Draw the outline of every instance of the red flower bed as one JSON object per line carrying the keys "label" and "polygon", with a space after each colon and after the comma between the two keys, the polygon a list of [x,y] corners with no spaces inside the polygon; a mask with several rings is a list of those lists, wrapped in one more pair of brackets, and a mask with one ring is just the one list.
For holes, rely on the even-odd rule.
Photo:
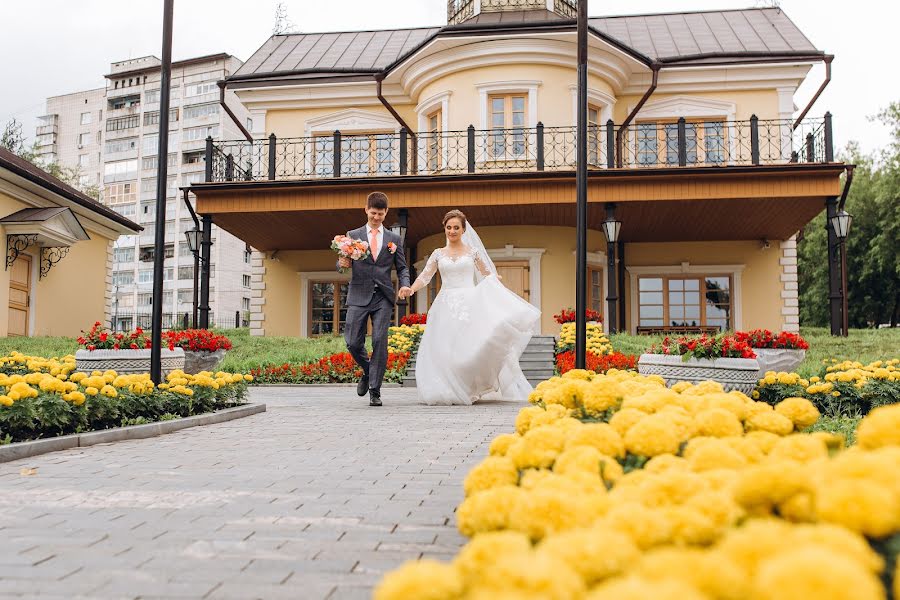
{"label": "red flower bed", "polygon": [[682,355],[685,361],[692,357],[700,359],[733,358],[756,358],[756,354],[747,342],[728,335],[710,336],[705,334],[695,337],[664,338],[661,347],[653,347],[649,352],[670,355]]}
{"label": "red flower bed", "polygon": [[[286,364],[275,366],[265,366],[250,371],[255,383],[295,383],[299,384],[322,383],[349,383],[357,381],[363,374],[350,354],[345,352],[324,357],[315,362],[299,365]],[[385,382],[398,382],[402,377],[409,359],[409,353],[389,353],[385,376]]]}
{"label": "red flower bed", "polygon": [[734,336],[737,340],[745,342],[752,348],[775,349],[797,349],[808,350],[809,344],[800,335],[788,332],[781,332],[777,334],[773,334],[770,330],[764,329],[756,329],[748,332],[735,332]]}
{"label": "red flower bed", "polygon": [[[588,352],[586,355],[586,368],[597,373],[604,373],[613,368],[621,370],[636,369],[637,357],[633,355],[627,355],[617,352],[610,354],[602,355],[598,355]],[[575,368],[575,354],[572,350],[557,354],[556,359],[556,371],[561,375]]]}
{"label": "red flower bed", "polygon": [[196,352],[200,351],[213,352],[221,349],[228,350],[232,348],[232,344],[226,336],[217,334],[211,331],[203,329],[189,329],[185,330],[173,330],[164,332],[163,337],[164,342],[168,343],[170,348],[176,347],[180,347],[187,351],[192,351]]}
{"label": "red flower bed", "polygon": [[[149,349],[152,345],[152,341],[140,327],[129,333],[118,333],[102,326],[98,320],[88,332],[81,331],[83,335],[77,338],[77,343],[90,351],[106,349],[116,350],[131,349]],[[174,349],[170,344],[169,348]]]}
{"label": "red flower bed", "polygon": [[400,325],[426,325],[427,313],[412,313],[401,317],[399,321]]}
{"label": "red flower bed", "polygon": [[[558,314],[554,315],[554,319],[560,324],[563,324],[576,321],[576,314],[575,310],[569,309],[564,309]],[[602,316],[599,312],[589,309],[588,308],[585,312],[586,321],[591,321],[602,322]]]}

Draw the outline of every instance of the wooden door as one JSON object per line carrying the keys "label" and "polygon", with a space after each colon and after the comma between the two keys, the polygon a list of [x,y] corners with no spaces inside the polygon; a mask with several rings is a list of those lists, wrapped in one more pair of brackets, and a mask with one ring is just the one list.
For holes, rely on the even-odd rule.
{"label": "wooden door", "polygon": [[502,278],[502,283],[509,289],[527,301],[530,301],[530,270],[528,261],[506,261],[502,262],[494,262],[498,273]]}
{"label": "wooden door", "polygon": [[31,271],[31,256],[20,254],[9,270],[10,276],[9,305],[8,336],[27,336],[29,329],[29,319]]}

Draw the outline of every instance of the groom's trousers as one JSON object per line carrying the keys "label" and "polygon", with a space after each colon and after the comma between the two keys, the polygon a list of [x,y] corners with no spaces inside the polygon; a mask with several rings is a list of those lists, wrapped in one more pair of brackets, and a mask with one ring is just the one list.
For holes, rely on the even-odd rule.
{"label": "groom's trousers", "polygon": [[[369,377],[369,389],[379,393],[386,368],[388,356],[387,341],[389,327],[393,319],[394,304],[385,297],[377,288],[368,305],[364,306],[348,306],[347,311],[344,334],[347,347],[356,362]],[[373,352],[370,360],[365,347],[367,324],[370,318],[372,322],[372,342]]]}

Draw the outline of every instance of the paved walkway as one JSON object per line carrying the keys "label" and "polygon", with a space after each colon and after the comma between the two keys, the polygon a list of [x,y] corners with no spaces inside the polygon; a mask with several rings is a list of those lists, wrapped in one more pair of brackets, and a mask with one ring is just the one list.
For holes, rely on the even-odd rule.
{"label": "paved walkway", "polygon": [[511,431],[518,403],[497,402],[469,407],[426,407],[415,404],[415,389],[384,389],[384,408],[373,409],[350,388],[256,388],[251,399],[268,403],[267,413],[222,424],[195,428],[156,438],[76,449],[0,464],[0,598],[148,598],[323,599],[367,598],[381,574],[408,559],[426,556],[448,559],[465,540],[455,530],[454,509],[462,498],[461,482],[469,468],[487,454],[487,445],[496,434]]}

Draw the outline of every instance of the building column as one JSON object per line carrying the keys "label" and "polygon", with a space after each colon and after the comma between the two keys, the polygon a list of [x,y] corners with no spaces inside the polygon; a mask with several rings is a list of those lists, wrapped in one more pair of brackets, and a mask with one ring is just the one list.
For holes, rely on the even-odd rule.
{"label": "building column", "polygon": [[[265,284],[264,279],[266,271],[265,262],[265,253],[254,250],[251,256],[250,327],[250,336],[264,336],[265,332],[263,325],[265,318],[264,310],[265,300],[264,294],[265,288]],[[301,294],[306,294],[307,290],[301,288]],[[301,336],[306,334],[301,332]]]}
{"label": "building column", "polygon": [[826,217],[825,226],[827,233],[827,248],[829,283],[829,309],[831,335],[840,336],[842,332],[842,317],[841,266],[840,245],[836,233],[831,225],[831,219],[838,213],[838,197],[829,197],[826,201]]}
{"label": "building column", "polygon": [[781,327],[783,331],[799,332],[799,301],[796,235],[779,244],[780,252],[779,261],[781,272],[781,307],[782,323]]}
{"label": "building column", "polygon": [[202,329],[209,329],[209,314],[210,274],[212,218],[211,215],[201,215],[202,227],[201,254],[201,280],[199,314],[199,327]]}

